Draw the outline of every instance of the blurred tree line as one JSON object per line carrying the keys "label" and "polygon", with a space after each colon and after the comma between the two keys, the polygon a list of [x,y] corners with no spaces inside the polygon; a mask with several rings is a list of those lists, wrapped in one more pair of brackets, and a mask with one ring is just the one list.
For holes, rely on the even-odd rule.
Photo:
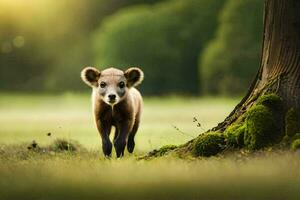
{"label": "blurred tree line", "polygon": [[263,1],[259,0],[109,0],[63,0],[59,1],[45,0],[29,0],[25,2],[17,0],[2,0],[0,6],[0,91],[37,91],[47,92],[72,90],[76,92],[85,88],[80,79],[79,74],[84,65],[94,65],[101,69],[111,66],[115,66],[124,69],[130,66],[140,66],[146,74],[145,81],[141,86],[144,94],[154,95],[175,93],[184,94],[231,94],[238,95],[244,92],[258,67],[262,34],[262,19]]}

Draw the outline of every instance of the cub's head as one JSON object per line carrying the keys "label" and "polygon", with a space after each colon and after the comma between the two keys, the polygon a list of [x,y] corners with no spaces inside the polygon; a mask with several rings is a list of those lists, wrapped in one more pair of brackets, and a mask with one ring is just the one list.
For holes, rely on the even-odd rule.
{"label": "cub's head", "polygon": [[126,70],[125,72],[121,70],[113,68],[109,68],[105,70],[100,71],[93,67],[87,67],[82,70],[81,75],[82,80],[88,85],[92,87],[96,91],[98,96],[103,99],[106,103],[113,106],[123,100],[127,93],[129,88],[139,85],[143,81],[144,75],[141,69],[133,67]]}

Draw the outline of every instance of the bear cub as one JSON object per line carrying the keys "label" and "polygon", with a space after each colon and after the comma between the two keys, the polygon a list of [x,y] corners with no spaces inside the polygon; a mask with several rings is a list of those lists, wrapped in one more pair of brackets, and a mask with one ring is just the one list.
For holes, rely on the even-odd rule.
{"label": "bear cub", "polygon": [[142,97],[139,91],[135,87],[143,81],[144,75],[142,70],[134,67],[126,70],[125,72],[115,68],[110,68],[100,71],[93,67],[85,67],[81,73],[81,77],[84,82],[92,88],[92,99],[93,113],[97,128],[102,140],[102,148],[105,156],[111,156],[112,148],[112,143],[109,137],[112,126],[116,127],[113,142],[114,147],[118,158],[124,155],[124,150],[127,144],[128,152],[132,153],[135,146],[134,138],[139,126],[143,103]]}

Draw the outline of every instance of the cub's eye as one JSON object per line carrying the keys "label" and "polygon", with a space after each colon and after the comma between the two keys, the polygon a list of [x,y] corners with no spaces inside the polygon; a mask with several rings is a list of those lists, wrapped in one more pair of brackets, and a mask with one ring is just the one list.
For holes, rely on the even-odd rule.
{"label": "cub's eye", "polygon": [[125,83],[123,81],[119,83],[119,87],[122,88],[126,87],[125,86]]}
{"label": "cub's eye", "polygon": [[106,83],[105,82],[101,82],[100,85],[101,88],[105,88],[106,87]]}

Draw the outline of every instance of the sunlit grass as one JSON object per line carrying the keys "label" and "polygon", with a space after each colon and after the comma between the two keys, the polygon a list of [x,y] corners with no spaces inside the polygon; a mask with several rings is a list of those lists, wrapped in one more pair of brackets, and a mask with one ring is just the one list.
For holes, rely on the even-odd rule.
{"label": "sunlit grass", "polygon": [[[2,94],[0,100],[0,155],[0,199],[49,199],[53,200],[78,199],[123,199],[226,199],[230,200],[245,199],[299,199],[300,189],[300,152],[261,152],[253,154],[244,154],[240,152],[229,152],[217,157],[193,159],[181,159],[169,156],[148,161],[142,160],[137,160],[137,156],[154,148],[167,144],[181,144],[198,135],[202,130],[193,121],[193,117],[197,117],[204,129],[208,129],[224,118],[239,99],[166,97],[162,98],[146,98],[143,121],[136,140],[137,148],[136,155],[125,154],[124,158],[118,160],[114,158],[106,159],[102,156],[99,137],[92,120],[89,95],[77,95],[73,94],[57,95],[22,95]],[[31,141],[35,139],[39,146],[47,146],[57,138],[63,137],[78,141],[87,149],[76,152],[61,152],[53,150],[47,151],[26,149]],[[178,127],[182,133],[174,129],[172,125]],[[52,136],[46,136],[50,131]]]}
{"label": "sunlit grass", "polygon": [[[92,115],[90,95],[82,95],[68,94],[55,96],[44,95],[40,96],[28,95],[8,95],[2,94],[0,100],[0,143],[12,143],[29,142],[35,139],[38,143],[45,144],[49,143],[56,138],[62,138],[78,140],[82,144],[90,149],[96,149],[100,148],[100,138],[94,124]],[[167,144],[180,144],[186,142],[205,130],[212,127],[222,120],[231,110],[238,100],[226,99],[204,98],[204,99],[185,97],[159,97],[154,98],[145,98],[145,102],[142,121],[141,125],[136,138],[136,146],[138,151],[144,152],[161,146]],[[201,124],[200,128],[192,121],[195,116]],[[46,136],[48,132],[52,133],[51,137]],[[176,130],[174,126],[181,130]]]}

